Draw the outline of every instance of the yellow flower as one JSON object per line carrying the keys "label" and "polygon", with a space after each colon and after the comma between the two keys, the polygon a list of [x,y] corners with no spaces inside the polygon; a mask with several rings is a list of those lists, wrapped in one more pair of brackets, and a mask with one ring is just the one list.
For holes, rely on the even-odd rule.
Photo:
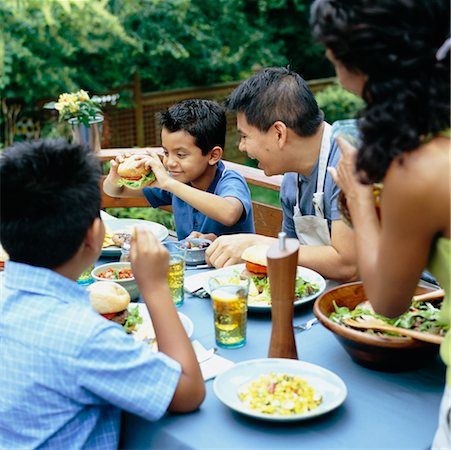
{"label": "yellow flower", "polygon": [[87,92],[83,90],[81,90],[77,93],[78,97],[78,100],[82,102],[90,100],[90,98]]}
{"label": "yellow flower", "polygon": [[74,93],[64,93],[58,96],[58,102],[54,103],[53,106],[59,113],[60,120],[74,120],[89,126],[90,121],[102,117],[101,110],[99,103],[96,99],[90,99],[88,92],[82,89]]}

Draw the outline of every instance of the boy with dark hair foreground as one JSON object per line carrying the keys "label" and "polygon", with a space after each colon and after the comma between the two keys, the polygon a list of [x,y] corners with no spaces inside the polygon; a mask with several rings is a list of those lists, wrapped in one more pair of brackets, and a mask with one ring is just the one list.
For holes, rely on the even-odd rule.
{"label": "boy with dark hair foreground", "polygon": [[168,253],[148,231],[138,229],[131,245],[132,269],[153,322],[160,352],[155,353],[148,344],[136,341],[118,325],[102,317],[91,306],[88,293],[76,283],[79,274],[98,258],[104,237],[104,227],[99,215],[100,205],[99,181],[101,174],[99,162],[93,153],[78,145],[70,145],[61,140],[19,144],[4,151],[0,158],[1,208],[1,243],[11,258],[6,263],[0,303],[2,322],[0,353],[0,384],[2,388],[0,399],[0,448],[34,448],[43,446],[57,448],[118,448],[121,408],[150,420],[158,420],[166,411],[187,412],[196,409],[203,400],[206,391],[192,346],[184,330],[172,301],[167,283]]}
{"label": "boy with dark hair foreground", "polygon": [[162,128],[161,139],[164,151],[163,162],[153,153],[134,155],[139,165],[152,170],[156,178],[154,183],[142,189],[135,189],[122,185],[118,171],[118,165],[124,162],[124,155],[119,156],[111,162],[111,170],[104,184],[104,192],[113,197],[146,197],[152,207],[172,205],[178,238],[183,239],[191,234],[195,235],[199,233],[221,235],[239,232],[246,233],[254,233],[254,225],[250,193],[244,178],[235,171],[226,169],[221,159],[225,142],[226,126],[225,110],[217,102],[196,99],[183,101],[172,106],[162,114],[160,120]]}

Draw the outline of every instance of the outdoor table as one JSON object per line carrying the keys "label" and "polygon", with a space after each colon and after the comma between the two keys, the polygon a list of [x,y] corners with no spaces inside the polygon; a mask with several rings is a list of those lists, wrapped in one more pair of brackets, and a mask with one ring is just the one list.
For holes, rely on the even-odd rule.
{"label": "outdoor table", "polygon": [[[296,340],[299,359],[328,369],[340,376],[348,388],[348,395],[344,403],[335,410],[314,419],[294,422],[274,422],[257,420],[232,411],[218,400],[213,391],[213,379],[206,382],[207,396],[199,410],[188,414],[167,414],[158,422],[150,422],[129,413],[123,413],[120,448],[133,449],[230,449],[320,448],[325,449],[390,448],[429,449],[436,429],[439,407],[445,384],[445,367],[439,357],[422,370],[400,373],[388,373],[371,370],[354,363],[329,330],[318,324],[309,330],[296,334]],[[267,357],[271,332],[271,318],[269,313],[250,312],[248,316],[247,344],[239,349],[218,349],[218,354],[235,362]],[[209,299],[203,299],[186,294],[184,304],[178,309],[190,318],[194,325],[193,340],[197,339],[208,349],[215,346],[212,308]],[[301,323],[313,317],[312,303],[295,307],[295,323]],[[185,277],[196,274],[199,270],[188,270]]]}

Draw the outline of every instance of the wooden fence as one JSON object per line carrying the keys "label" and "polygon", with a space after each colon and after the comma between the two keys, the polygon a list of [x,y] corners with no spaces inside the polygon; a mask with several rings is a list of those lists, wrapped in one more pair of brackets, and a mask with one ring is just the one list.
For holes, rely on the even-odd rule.
{"label": "wooden fence", "polygon": [[[157,146],[161,145],[158,113],[163,111],[176,102],[187,99],[196,98],[212,99],[222,103],[235,87],[239,85],[240,81],[218,84],[202,87],[197,87],[145,93],[141,92],[141,84],[138,72],[134,77],[132,83],[123,87],[123,89],[131,90],[133,94],[133,108],[125,108],[109,107],[105,108],[105,123],[104,138],[102,144],[102,148],[109,148]],[[238,137],[236,132],[235,115],[228,113],[227,118],[227,130],[225,152],[225,159],[231,159],[243,162],[247,158],[237,152]],[[336,78],[327,78],[308,81],[310,87],[314,93],[336,83]]]}

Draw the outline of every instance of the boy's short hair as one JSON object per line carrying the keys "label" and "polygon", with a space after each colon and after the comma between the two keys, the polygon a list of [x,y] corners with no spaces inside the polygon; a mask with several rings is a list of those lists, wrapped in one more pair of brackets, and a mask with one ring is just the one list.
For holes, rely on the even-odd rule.
{"label": "boy's short hair", "polygon": [[0,157],[0,208],[1,212],[0,235],[2,245],[9,255],[11,260],[39,267],[55,268],[69,260],[74,256],[94,219],[100,215],[101,197],[99,185],[101,173],[100,161],[88,147],[69,144],[61,139],[19,143],[5,150]]}
{"label": "boy's short hair", "polygon": [[168,110],[160,114],[160,124],[170,132],[185,131],[194,137],[196,146],[200,148],[203,155],[207,155],[213,147],[218,146],[224,149],[227,123],[226,116],[224,108],[214,101],[199,99],[192,99],[179,102],[168,108]]}
{"label": "boy's short hair", "polygon": [[279,120],[283,122],[300,136],[311,136],[317,131],[323,120],[324,115],[320,109],[312,92],[303,78],[297,73],[282,67],[275,67],[261,70],[238,86],[226,100],[225,105],[230,111],[244,113],[248,123],[263,132],[267,132],[274,123]]}

